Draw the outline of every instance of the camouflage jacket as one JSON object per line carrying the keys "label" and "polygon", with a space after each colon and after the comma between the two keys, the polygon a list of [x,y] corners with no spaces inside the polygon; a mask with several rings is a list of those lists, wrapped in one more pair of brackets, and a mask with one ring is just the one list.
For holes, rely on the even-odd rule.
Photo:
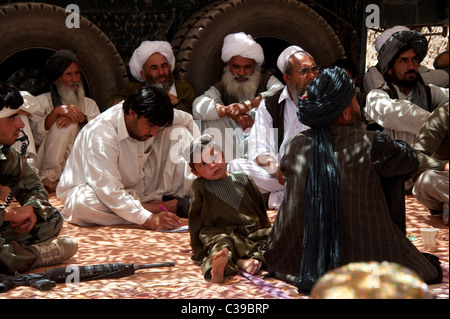
{"label": "camouflage jacket", "polygon": [[[9,187],[12,191],[15,198],[21,206],[30,205],[33,207],[38,219],[46,220],[52,206],[49,202],[48,194],[38,177],[33,170],[21,156],[11,147],[0,147],[0,184]],[[0,227],[3,223],[5,209],[1,204],[0,207]]]}

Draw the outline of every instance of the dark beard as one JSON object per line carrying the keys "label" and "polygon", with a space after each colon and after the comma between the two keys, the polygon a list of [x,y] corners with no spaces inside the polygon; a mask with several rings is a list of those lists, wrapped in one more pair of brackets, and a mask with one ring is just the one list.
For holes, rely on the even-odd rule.
{"label": "dark beard", "polygon": [[416,74],[416,77],[412,80],[405,80],[401,79],[401,80],[394,78],[392,79],[392,83],[400,87],[402,87],[412,89],[415,87],[418,81],[418,76],[419,78],[418,72],[414,71],[409,71],[404,74]]}
{"label": "dark beard", "polygon": [[352,126],[358,129],[365,129],[366,126],[364,121],[363,114],[364,113],[359,113],[352,111],[352,121],[351,126]]}

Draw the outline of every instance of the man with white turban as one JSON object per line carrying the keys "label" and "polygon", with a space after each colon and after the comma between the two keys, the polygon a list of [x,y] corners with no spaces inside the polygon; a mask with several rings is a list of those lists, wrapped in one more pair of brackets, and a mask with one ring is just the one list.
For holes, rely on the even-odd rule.
{"label": "man with white turban", "polygon": [[319,71],[320,67],[316,65],[314,58],[308,53],[298,46],[293,45],[285,49],[280,55],[277,61],[277,65],[283,75],[286,85],[271,96],[263,99],[256,114],[255,121],[249,137],[248,146],[248,159],[241,158],[233,160],[228,166],[228,171],[244,171],[252,177],[262,193],[267,197],[269,209],[273,209],[279,207],[284,195],[284,184],[283,177],[278,178],[277,169],[284,152],[285,147],[291,138],[309,127],[301,123],[297,116],[297,102],[306,90],[307,84],[316,77]]}
{"label": "man with white turban", "polygon": [[367,93],[365,114],[369,124],[375,123],[377,128],[394,139],[400,139],[411,145],[415,136],[433,110],[438,106],[448,100],[448,89],[426,84],[422,78],[419,67],[427,53],[428,43],[425,37],[420,33],[404,27],[394,27],[383,32],[377,39],[375,43],[378,53],[378,63],[376,67],[383,76],[384,80],[380,87],[374,89]]}
{"label": "man with white turban", "polygon": [[224,39],[221,58],[225,64],[221,80],[213,85],[202,95],[195,99],[193,106],[193,115],[195,119],[200,120],[203,132],[214,136],[215,141],[220,144],[225,153],[225,159],[228,163],[235,158],[245,156],[246,150],[245,131],[253,126],[255,112],[264,97],[271,95],[282,87],[282,83],[273,75],[261,67],[264,60],[264,54],[261,46],[250,35],[240,32],[227,35]]}
{"label": "man with white turban", "polygon": [[108,105],[113,105],[125,99],[146,84],[161,84],[165,90],[169,95],[172,104],[175,109],[178,109],[192,114],[192,104],[196,96],[195,91],[191,85],[186,82],[174,79],[173,72],[176,62],[171,45],[166,41],[144,41],[134,52],[130,60],[129,65],[130,71],[132,75],[138,82],[129,82],[126,87],[117,93],[109,100]]}
{"label": "man with white turban", "polygon": [[87,122],[91,120],[100,113],[97,103],[93,100],[85,96],[84,86],[81,77],[80,63],[74,51],[62,49],[55,52],[46,62],[46,76],[50,84],[50,92],[42,94],[36,97],[39,107],[37,111],[30,116],[30,123],[37,148],[37,166],[41,180],[48,192],[55,192],[60,177],[77,135]]}

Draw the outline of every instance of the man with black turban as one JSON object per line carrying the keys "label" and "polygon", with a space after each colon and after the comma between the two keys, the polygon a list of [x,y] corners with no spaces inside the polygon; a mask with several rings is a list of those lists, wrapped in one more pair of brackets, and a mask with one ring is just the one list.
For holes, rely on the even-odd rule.
{"label": "man with black turban", "polygon": [[[433,110],[438,106],[448,100],[448,90],[437,86],[427,85],[422,78],[419,68],[420,64],[427,54],[428,43],[424,35],[416,31],[397,26],[386,30],[376,39],[375,43],[378,53],[378,62],[377,69],[383,76],[385,81],[369,92],[366,99],[366,108],[365,113],[369,124],[373,124],[384,133],[395,139],[401,139],[411,145],[415,136]],[[365,85],[367,81],[365,76]]]}
{"label": "man with black turban", "polygon": [[308,292],[319,277],[329,270],[352,262],[369,261],[390,261],[411,268],[427,283],[440,281],[439,264],[436,268],[429,260],[439,263],[435,256],[421,254],[405,235],[405,215],[404,194],[391,200],[404,205],[389,205],[386,199],[386,185],[404,186],[402,181],[415,174],[419,164],[414,149],[402,141],[394,141],[382,133],[368,131],[363,128],[359,106],[355,94],[355,85],[343,69],[336,67],[322,71],[307,87],[307,96],[299,100],[298,115],[302,122],[312,128],[295,135],[287,147],[279,168],[285,175],[285,196],[274,222],[265,257],[269,272],[280,279],[292,282],[303,292]]}
{"label": "man with black turban", "polygon": [[55,191],[73,144],[78,133],[85,124],[100,113],[99,109],[95,101],[85,96],[84,88],[81,78],[80,63],[75,53],[69,50],[58,50],[47,60],[46,71],[46,76],[51,88],[50,92],[40,95],[36,97],[40,106],[38,111],[32,115],[30,121],[37,148],[37,165],[41,181],[49,192]]}

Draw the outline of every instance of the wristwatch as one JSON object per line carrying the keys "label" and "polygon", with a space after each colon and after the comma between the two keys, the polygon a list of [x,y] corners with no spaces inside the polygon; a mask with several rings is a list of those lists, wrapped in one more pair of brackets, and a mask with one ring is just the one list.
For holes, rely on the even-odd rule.
{"label": "wristwatch", "polygon": [[248,108],[250,110],[252,110],[251,102],[249,100],[245,100],[247,101],[243,102]]}

